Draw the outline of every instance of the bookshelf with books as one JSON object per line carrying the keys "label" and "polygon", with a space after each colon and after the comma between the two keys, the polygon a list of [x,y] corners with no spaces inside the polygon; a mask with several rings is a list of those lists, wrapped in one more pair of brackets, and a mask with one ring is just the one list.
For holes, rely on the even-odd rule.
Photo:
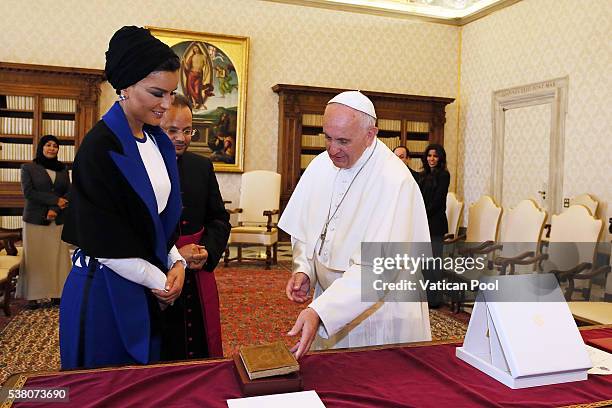
{"label": "bookshelf with books", "polygon": [[32,160],[40,137],[49,134],[55,135],[60,141],[59,159],[70,167],[80,143],[85,134],[99,118],[98,105],[103,74],[102,70],[24,64],[0,62],[0,226],[7,228],[17,228],[21,226],[20,218],[24,203],[20,182],[20,165]]}
{"label": "bookshelf with books", "polygon": [[[279,118],[277,171],[281,174],[281,210],[284,208],[305,168],[316,156],[325,150],[325,142],[322,126],[323,113],[328,100],[345,89],[326,88],[296,85],[277,84],[271,88],[279,95]],[[377,114],[378,139],[391,149],[401,145],[407,146],[414,164],[420,166],[420,158],[428,143],[444,143],[445,106],[455,100],[450,98],[361,91],[373,101]]]}

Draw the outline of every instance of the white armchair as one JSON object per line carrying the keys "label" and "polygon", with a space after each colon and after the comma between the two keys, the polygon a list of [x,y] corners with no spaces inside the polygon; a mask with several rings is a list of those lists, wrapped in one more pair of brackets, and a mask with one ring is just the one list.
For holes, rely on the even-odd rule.
{"label": "white armchair", "polygon": [[[241,180],[240,207],[227,211],[231,214],[238,214],[238,225],[232,227],[224,258],[225,267],[234,260],[240,263],[244,261],[258,261],[262,258],[247,258],[242,256],[242,248],[248,246],[266,246],[266,269],[277,262],[278,231],[277,227],[280,198],[280,184],[281,178],[280,174],[270,171],[258,170],[244,173]],[[230,258],[229,246],[237,246],[237,254],[236,258]]]}
{"label": "white armchair", "polygon": [[458,200],[457,196],[452,192],[448,192],[446,200],[446,213],[448,224],[448,233],[444,238],[453,238],[458,236],[459,227],[462,216],[464,204],[463,202]]}

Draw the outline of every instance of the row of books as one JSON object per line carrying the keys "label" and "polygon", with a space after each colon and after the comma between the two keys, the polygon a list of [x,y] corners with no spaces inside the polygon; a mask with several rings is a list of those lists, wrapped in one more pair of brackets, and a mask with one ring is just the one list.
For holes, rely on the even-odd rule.
{"label": "row of books", "polygon": [[323,124],[323,116],[318,114],[303,114],[302,117],[302,125],[305,126],[322,126]]}
{"label": "row of books", "polygon": [[300,159],[300,168],[304,170],[317,155],[313,154],[301,154]]}
{"label": "row of books", "polygon": [[301,140],[301,146],[304,147],[313,147],[318,148],[325,147],[325,135],[324,133],[320,133],[316,135],[302,135]]}
{"label": "row of books", "polygon": [[[401,132],[401,120],[389,119],[378,119],[377,124],[378,130]],[[302,126],[323,126],[323,116],[318,114],[302,114]],[[424,122],[406,121],[406,129],[409,132],[429,133],[429,122]]]}
{"label": "row of books", "polygon": [[429,143],[428,141],[420,141],[408,140],[406,144],[406,146],[410,152],[416,153],[419,152],[424,152]]}
{"label": "row of books", "polygon": [[[25,161],[33,160],[33,146],[29,144],[9,143],[0,143],[0,160]],[[65,162],[72,162],[75,155],[75,145],[61,145],[58,152],[58,160]]]}
{"label": "row of books", "polygon": [[33,146],[30,144],[4,143],[0,143],[0,160],[27,161],[33,160]]}
{"label": "row of books", "polygon": [[[379,130],[390,131],[401,131],[401,120],[378,119],[377,126]],[[429,133],[429,122],[420,122],[406,121],[406,128],[407,132]]]}
{"label": "row of books", "polygon": [[[55,98],[43,98],[43,112],[74,113],[76,112],[77,101],[73,99]],[[27,110],[34,111],[34,97],[30,96],[5,95],[6,101],[6,106],[7,110]]]}
{"label": "row of books", "polygon": [[71,113],[76,113],[76,100],[71,99],[51,98],[43,98],[43,111],[48,112]]}
{"label": "row of books", "polygon": [[12,110],[34,110],[34,98],[30,96],[26,96],[6,95],[6,99],[7,109]]}
{"label": "row of books", "polygon": [[409,132],[428,133],[429,131],[429,123],[427,122],[417,122],[407,121],[407,131]]}
{"label": "row of books", "polygon": [[0,131],[2,134],[23,135],[31,135],[32,133],[33,118],[4,117],[0,117]]}
{"label": "row of books", "polygon": [[65,163],[67,162],[71,162],[74,160],[75,152],[75,146],[73,145],[61,145],[58,152],[58,160]]}
{"label": "row of books", "polygon": [[[409,140],[406,142],[406,146],[410,152],[415,153],[419,153],[424,152],[426,148],[429,143],[428,141],[419,141]],[[401,145],[401,141],[399,137],[379,137],[378,139],[386,145],[392,150]]]}
{"label": "row of books", "polygon": [[[21,169],[15,168],[0,168],[0,182],[18,182],[22,181],[20,179]],[[72,170],[69,170],[69,174],[70,180],[72,175]]]}
{"label": "row of books", "polygon": [[401,145],[401,141],[400,137],[379,137],[378,140],[382,142],[391,150]]}
{"label": "row of books", "polygon": [[[301,144],[302,148],[325,148],[325,134],[321,133],[315,135],[301,135]],[[428,141],[417,141],[409,140],[407,143],[407,147],[410,152],[423,152],[428,145]],[[401,139],[398,137],[379,137],[379,140],[388,146],[392,150],[401,145]]]}
{"label": "row of books", "polygon": [[377,124],[377,126],[379,130],[390,131],[401,131],[401,121],[399,120],[385,119],[378,119]]}
{"label": "row of books", "polygon": [[20,182],[20,169],[10,168],[0,168],[0,182]]}
{"label": "row of books", "polygon": [[61,137],[74,137],[75,133],[75,121],[71,120],[57,120],[43,119],[42,124],[42,134],[50,134]]}
{"label": "row of books", "polygon": [[1,216],[0,219],[0,227],[10,229],[15,229],[22,228],[23,226],[22,216]]}

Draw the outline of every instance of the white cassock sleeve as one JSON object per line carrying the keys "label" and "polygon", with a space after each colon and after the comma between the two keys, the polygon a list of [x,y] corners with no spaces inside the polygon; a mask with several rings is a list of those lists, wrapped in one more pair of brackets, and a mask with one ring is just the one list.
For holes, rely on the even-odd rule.
{"label": "white cassock sleeve", "polygon": [[308,260],[306,254],[306,244],[298,239],[291,237],[292,248],[293,268],[293,273],[303,272],[309,277],[311,290],[313,289],[316,283],[316,275],[311,263]]}
{"label": "white cassock sleeve", "polygon": [[339,331],[358,316],[364,312],[374,304],[373,302],[361,302],[361,269],[359,264],[353,264],[344,273],[342,277],[334,281],[330,287],[324,291],[322,295],[313,300],[309,307],[315,310],[321,319],[321,326],[318,334],[323,338],[328,338]]}

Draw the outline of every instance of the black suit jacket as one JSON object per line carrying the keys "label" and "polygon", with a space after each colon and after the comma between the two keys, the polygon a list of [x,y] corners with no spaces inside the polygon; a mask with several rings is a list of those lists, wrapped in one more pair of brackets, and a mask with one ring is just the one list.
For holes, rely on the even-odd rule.
{"label": "black suit jacket", "polygon": [[203,270],[212,271],[217,265],[226,246],[231,228],[229,221],[229,215],[224,206],[212,163],[209,159],[186,151],[178,160],[178,164],[182,196],[183,208],[180,225],[180,235],[191,235],[204,228],[204,233],[199,244],[206,246],[209,256]]}
{"label": "black suit jacket", "polygon": [[44,225],[51,223],[46,219],[48,210],[53,209],[58,215],[55,220],[56,224],[61,225],[64,221],[64,211],[59,208],[57,204],[59,197],[66,198],[70,188],[70,182],[67,168],[56,172],[55,182],[52,182],[49,175],[44,167],[34,162],[26,163],[21,166],[21,184],[25,199],[25,206],[23,216],[24,221],[31,224]]}

